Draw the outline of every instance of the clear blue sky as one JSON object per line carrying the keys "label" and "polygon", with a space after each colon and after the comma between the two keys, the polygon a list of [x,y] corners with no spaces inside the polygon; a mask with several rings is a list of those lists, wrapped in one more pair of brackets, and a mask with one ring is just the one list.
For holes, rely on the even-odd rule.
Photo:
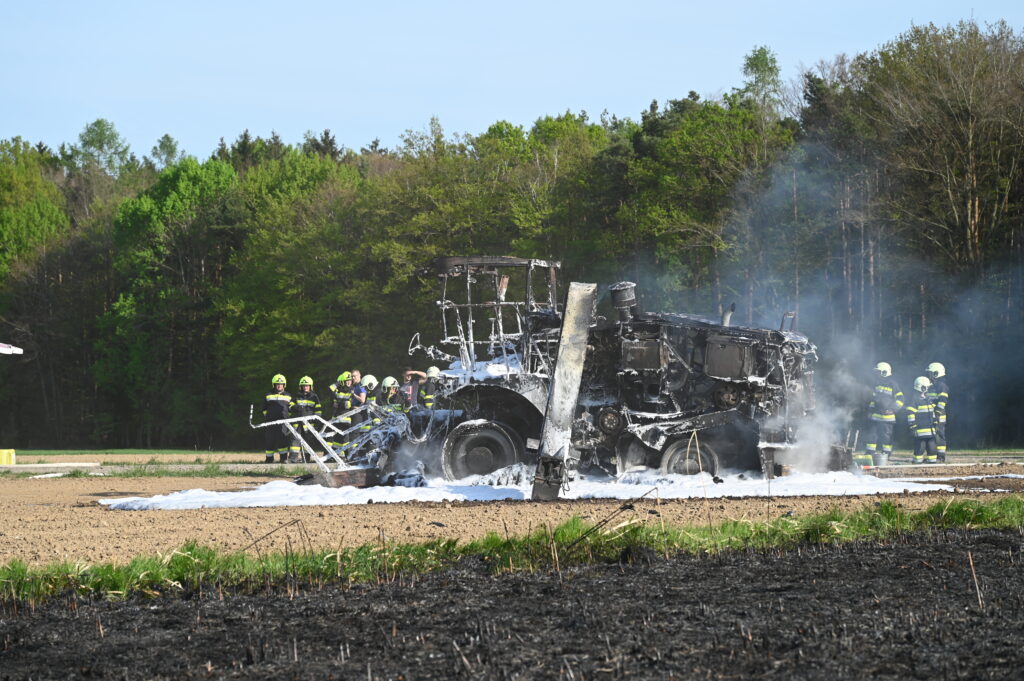
{"label": "clear blue sky", "polygon": [[170,133],[192,155],[208,157],[222,135],[229,143],[245,129],[265,137],[275,129],[287,143],[299,143],[306,130],[331,129],[340,144],[357,149],[375,138],[392,147],[406,129],[423,130],[436,115],[447,132],[477,134],[502,118],[527,127],[541,115],[586,110],[595,120],[602,111],[635,119],[651,102],[683,97],[691,90],[710,97],[740,85],[742,58],[756,45],[767,45],[776,53],[787,81],[821,59],[872,50],[915,24],[946,24],[972,17],[982,24],[1004,18],[1018,32],[1024,31],[1024,2],[875,1],[811,2],[561,0],[507,2],[467,1],[404,2],[335,0],[163,2],[116,1],[11,0],[0,7],[0,139],[16,136],[53,145],[75,141],[85,124],[100,117],[112,120],[138,155],[147,154],[161,134]]}

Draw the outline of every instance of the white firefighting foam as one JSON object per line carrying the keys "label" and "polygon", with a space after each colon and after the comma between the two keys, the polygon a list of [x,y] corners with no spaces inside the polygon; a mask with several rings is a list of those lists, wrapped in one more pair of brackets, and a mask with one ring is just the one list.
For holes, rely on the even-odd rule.
{"label": "white firefighting foam", "polygon": [[[286,481],[274,481],[250,490],[238,492],[217,492],[195,489],[150,497],[133,497],[99,500],[103,504],[118,510],[179,510],[184,509],[335,505],[378,503],[518,500],[530,498],[534,470],[512,468],[484,476],[476,476],[453,482],[430,478],[423,487],[328,488],[316,485],[299,485]],[[816,473],[799,473],[770,480],[736,473],[724,475],[717,484],[710,475],[663,475],[655,471],[629,472],[616,479],[583,477],[573,482],[561,496],[567,499],[605,498],[628,500],[647,494],[665,499],[688,498],[818,496],[842,496],[953,490],[951,485],[916,482],[901,478],[880,479],[870,475],[858,475],[846,472]]]}

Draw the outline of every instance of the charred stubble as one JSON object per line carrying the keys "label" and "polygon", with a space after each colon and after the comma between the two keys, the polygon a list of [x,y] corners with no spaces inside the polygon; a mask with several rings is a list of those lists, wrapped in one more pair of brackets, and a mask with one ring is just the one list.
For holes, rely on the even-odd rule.
{"label": "charred stubble", "polygon": [[768,552],[734,552],[699,558],[657,558],[550,573],[491,575],[475,560],[450,571],[393,584],[330,589],[293,595],[198,597],[87,603],[59,599],[33,612],[5,610],[0,621],[0,678],[393,678],[416,679],[479,678],[896,678],[1015,678],[1024,661],[1019,642],[1024,631],[1024,574],[1020,565],[1024,541],[1018,531],[953,531],[915,533],[885,546],[869,542]]}

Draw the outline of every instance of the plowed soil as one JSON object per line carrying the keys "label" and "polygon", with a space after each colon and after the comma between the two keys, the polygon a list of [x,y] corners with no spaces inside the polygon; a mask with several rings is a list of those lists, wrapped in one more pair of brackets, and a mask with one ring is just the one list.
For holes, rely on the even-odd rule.
{"label": "plowed soil", "polygon": [[[617,510],[623,502],[602,500],[538,503],[524,501],[489,503],[420,503],[355,506],[185,510],[181,511],[112,511],[97,504],[97,499],[132,496],[147,496],[200,487],[210,490],[239,490],[266,483],[268,478],[92,478],[0,479],[0,564],[16,558],[36,565],[65,559],[72,562],[125,561],[139,554],[169,553],[190,540],[221,549],[240,550],[270,532],[259,544],[261,551],[301,545],[307,533],[316,548],[334,548],[379,541],[382,533],[390,541],[413,542],[446,537],[473,539],[491,533],[521,535],[539,527],[558,524],[575,516],[597,522]],[[799,515],[819,513],[834,508],[859,509],[888,499],[908,509],[921,509],[952,496],[948,493],[833,497],[798,497],[657,501],[648,497],[619,518],[679,525],[716,523],[729,519],[766,520],[788,513]],[[991,497],[990,489],[1020,489],[1021,479],[996,478],[952,483],[965,490],[957,498]],[[956,467],[956,475],[1024,474],[1024,465]],[[922,470],[919,474],[954,474],[953,470]],[[293,525],[274,531],[296,518],[303,526]],[[648,513],[657,506],[660,516]]]}
{"label": "plowed soil", "polygon": [[454,679],[928,679],[1019,679],[1024,663],[1024,577],[1021,536],[1018,532],[960,531],[916,534],[886,545],[864,543],[767,553],[735,552],[711,557],[662,559],[637,554],[639,562],[596,566],[558,573],[490,575],[482,566],[468,562],[456,569],[409,583],[239,596],[197,595],[129,603],[81,602],[70,596],[33,611],[8,604],[0,608],[0,679]]}

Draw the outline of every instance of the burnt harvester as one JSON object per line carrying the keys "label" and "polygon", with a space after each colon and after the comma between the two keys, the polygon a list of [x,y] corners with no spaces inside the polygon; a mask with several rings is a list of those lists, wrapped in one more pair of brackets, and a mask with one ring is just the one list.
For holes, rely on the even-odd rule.
{"label": "burnt harvester", "polygon": [[[431,269],[440,281],[441,348],[421,345],[418,332],[409,343],[409,354],[423,352],[442,368],[434,410],[414,406],[408,413],[366,414],[363,420],[380,424],[370,429],[341,425],[359,409],[313,425],[325,450],[328,440],[352,441],[348,449],[321,457],[310,447],[307,452],[321,469],[315,480],[330,485],[366,485],[402,477],[399,462],[410,463],[409,457],[452,480],[487,474],[518,463],[537,464],[533,498],[551,498],[580,471],[617,475],[640,467],[681,474],[716,473],[723,469],[761,470],[769,477],[794,449],[800,424],[813,412],[815,349],[806,337],[792,330],[793,316],[787,313],[790,330],[748,328],[730,325],[731,309],[720,320],[675,313],[641,312],[634,284],[625,281],[609,287],[609,318],[596,316],[597,285],[571,283],[564,297],[559,292],[559,262],[496,256],[438,258]],[[834,446],[819,458],[831,469],[850,468],[849,449]],[[253,427],[296,427],[290,421]]]}
{"label": "burnt harvester", "polygon": [[[457,348],[457,358],[435,348],[422,348],[415,336],[409,350],[424,349],[433,360],[448,360],[440,404],[456,416],[442,434],[441,466],[448,479],[488,473],[515,463],[539,460],[537,481],[556,488],[573,477],[574,469],[599,469],[615,475],[639,467],[660,469],[663,473],[715,473],[724,468],[775,471],[776,454],[793,447],[800,422],[814,410],[813,367],[817,360],[813,343],[796,331],[730,326],[731,309],[719,320],[683,314],[641,312],[634,283],[624,282],[608,287],[615,318],[594,317],[594,285],[572,284],[564,307],[559,305],[558,262],[504,257],[453,257],[436,260],[435,271],[441,282],[442,344]],[[826,454],[830,468],[848,468],[848,454],[840,447]],[[575,334],[578,349],[567,353]]]}

